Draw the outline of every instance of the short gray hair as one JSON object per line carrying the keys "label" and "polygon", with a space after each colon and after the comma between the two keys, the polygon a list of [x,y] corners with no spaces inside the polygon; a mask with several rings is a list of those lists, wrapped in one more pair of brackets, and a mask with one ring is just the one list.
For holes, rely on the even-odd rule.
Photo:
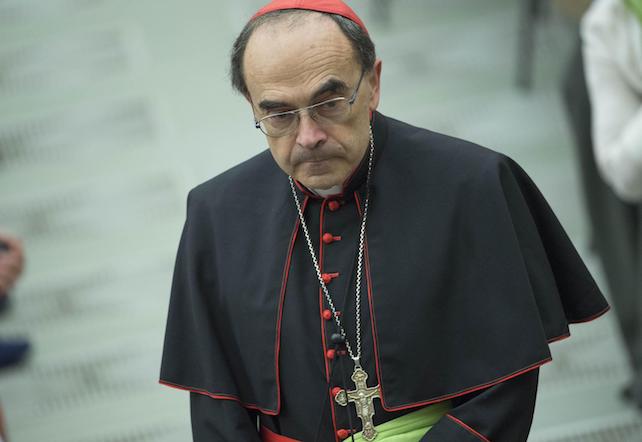
{"label": "short gray hair", "polygon": [[[243,59],[247,44],[254,31],[260,26],[266,23],[276,21],[293,14],[300,14],[315,13],[316,11],[301,10],[295,9],[287,9],[281,10],[273,11],[249,21],[245,26],[235,41],[231,51],[231,62],[230,75],[233,88],[245,96],[249,97],[249,92],[246,85],[243,67]],[[335,14],[323,13],[331,18],[339,27],[343,33],[349,40],[364,72],[370,71],[373,67],[376,59],[375,46],[367,33],[358,25],[354,22],[340,15]]]}

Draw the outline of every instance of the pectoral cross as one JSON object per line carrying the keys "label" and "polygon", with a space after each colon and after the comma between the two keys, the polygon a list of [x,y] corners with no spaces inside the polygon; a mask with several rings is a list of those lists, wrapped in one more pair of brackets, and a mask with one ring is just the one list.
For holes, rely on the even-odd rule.
{"label": "pectoral cross", "polygon": [[335,401],[340,405],[346,407],[350,401],[355,404],[357,416],[362,420],[362,436],[367,441],[372,441],[378,436],[373,423],[374,409],[374,398],[380,399],[379,389],[379,385],[368,387],[367,382],[368,374],[357,364],[351,377],[355,385],[356,389],[351,391],[341,390],[335,395]]}

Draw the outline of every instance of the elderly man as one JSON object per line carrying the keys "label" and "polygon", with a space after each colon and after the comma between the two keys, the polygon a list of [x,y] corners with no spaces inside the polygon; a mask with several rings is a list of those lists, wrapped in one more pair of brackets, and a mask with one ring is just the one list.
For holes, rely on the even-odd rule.
{"label": "elderly man", "polygon": [[521,441],[527,439],[537,391],[538,367],[551,360],[548,343],[569,336],[568,324],[593,319],[609,308],[547,204],[523,171],[509,158],[478,146],[396,121],[377,112],[382,66],[363,22],[340,0],[275,0],[257,13],[240,33],[232,52],[232,82],[250,104],[258,128],[265,133],[270,149],[190,191],[187,218],[176,262],[160,382],[190,391],[194,441],[334,441],[348,439],[373,441]]}

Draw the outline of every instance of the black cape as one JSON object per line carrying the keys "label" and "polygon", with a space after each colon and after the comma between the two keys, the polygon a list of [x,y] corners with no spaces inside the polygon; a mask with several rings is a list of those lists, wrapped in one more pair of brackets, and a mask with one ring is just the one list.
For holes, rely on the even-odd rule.
{"label": "black cape", "polygon": [[[569,336],[568,323],[584,322],[603,314],[609,307],[551,209],[526,173],[508,157],[465,141],[417,128],[376,113],[373,122],[375,155],[367,229],[362,318],[363,364],[370,375],[369,384],[380,383],[384,414],[406,410],[478,391],[539,367],[551,359],[548,343]],[[327,306],[320,290],[300,226],[286,175],[277,166],[268,150],[191,190],[188,201],[187,217],[177,256],[161,371],[161,383],[220,399],[230,399],[262,414],[302,420],[304,413],[326,413],[328,390],[335,384],[334,363],[325,356],[337,326],[322,318]],[[297,189],[323,271],[332,278],[329,288],[342,314],[350,343],[355,341],[354,290],[359,217],[365,195],[365,159],[345,185],[343,194],[323,199],[315,196],[301,186]],[[325,244],[321,238],[328,232],[337,239]],[[338,420],[334,407],[326,418]]]}

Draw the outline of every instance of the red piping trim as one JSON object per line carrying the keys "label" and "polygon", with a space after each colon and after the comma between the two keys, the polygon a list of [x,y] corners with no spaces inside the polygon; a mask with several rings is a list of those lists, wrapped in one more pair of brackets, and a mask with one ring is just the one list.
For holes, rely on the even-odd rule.
{"label": "red piping trim", "polygon": [[593,315],[588,317],[574,320],[569,320],[570,325],[571,324],[576,324],[588,322],[598,318],[603,315],[609,311],[611,307],[610,308],[610,305],[604,309],[596,314]]}
{"label": "red piping trim", "polygon": [[[275,367],[277,390],[277,408],[276,413],[279,414],[281,405],[280,396],[280,371],[279,367],[280,343],[281,328],[283,312],[284,301],[291,262],[294,247],[298,234],[300,222],[299,218],[297,217],[288,248],[288,253],[283,273],[279,300],[275,348]],[[303,200],[302,211],[305,211],[309,198],[307,197]]]}
{"label": "red piping trim", "polygon": [[[384,409],[386,410],[384,395],[381,379],[382,379],[379,361],[379,354],[375,315],[374,311],[373,302],[372,284],[369,260],[369,253],[367,241],[367,236],[364,232],[364,257],[366,273],[368,299],[369,303],[370,317],[371,326],[372,330],[374,354],[375,370],[379,387],[379,392],[381,399],[381,403]],[[361,206],[359,196],[356,190],[354,194],[357,210],[361,217]]]}
{"label": "red piping trim", "polygon": [[[323,290],[319,287],[319,303],[321,328],[321,332],[323,351],[323,357],[326,375],[326,381],[329,385],[331,376],[328,358],[326,356],[327,349],[325,323],[327,322],[322,318],[322,314],[324,307],[323,303],[324,297]],[[321,203],[319,225],[319,268],[320,272],[323,272],[323,260],[324,244],[322,239],[324,228],[324,213],[328,199],[323,199]],[[330,405],[331,415],[335,437],[335,442],[339,442],[336,434],[337,428],[333,397],[329,388],[327,393],[330,397]]]}
{"label": "red piping trim", "polygon": [[369,260],[369,252],[367,244],[367,240],[364,239],[365,246],[364,246],[366,269],[366,276],[368,285],[367,289],[371,319],[371,324],[373,341],[375,368],[378,384],[380,386],[379,391],[383,408],[386,409],[383,388],[383,383],[381,382],[382,376],[379,362],[378,333],[376,327],[376,322],[373,301],[372,284]]}
{"label": "red piping trim", "polygon": [[[279,415],[281,403],[280,398],[280,372],[279,367],[280,339],[284,300],[294,246],[299,230],[300,221],[297,217],[288,247],[288,253],[284,268],[280,293],[279,300],[276,335],[275,342],[275,369],[277,389],[277,405],[276,410],[262,408],[255,404],[246,403],[242,401],[235,395],[220,393],[213,393],[206,390],[193,387],[184,386],[159,379],[160,384],[179,389],[205,395],[215,399],[230,400],[236,401],[246,408],[257,410],[267,415]],[[301,207],[304,212],[310,198],[306,197]]]}
{"label": "red piping trim", "polygon": [[301,192],[303,192],[306,196],[318,199],[320,198],[320,196],[313,193],[311,191],[294,179],[294,182]]}
{"label": "red piping trim", "polygon": [[547,340],[547,341],[549,344],[560,341],[566,339],[570,337],[570,333],[566,333],[561,335]]}
{"label": "red piping trim", "polygon": [[219,393],[212,393],[208,391],[194,387],[189,387],[176,384],[160,379],[159,384],[167,386],[173,388],[200,394],[216,399],[227,400],[231,400],[240,403],[243,407],[259,411],[264,414],[273,416],[278,415],[278,411],[266,409],[262,408],[257,405],[242,402],[237,396]]}
{"label": "red piping trim", "polygon": [[[382,375],[379,361],[378,336],[376,329],[376,321],[374,311],[374,302],[373,300],[369,253],[366,234],[364,245],[366,274],[368,285],[368,295],[371,318],[371,323],[373,334],[373,342],[375,357],[375,365],[378,382],[380,386],[381,404],[384,410],[390,412],[399,411],[428,405],[461,396],[493,386],[511,379],[520,375],[538,368],[547,363],[552,361],[551,357],[546,358],[510,374],[495,379],[486,383],[471,387],[454,393],[423,401],[392,407],[386,404],[385,395],[383,390]],[[610,306],[607,306],[604,310],[588,318],[569,321],[571,323],[575,323],[588,322],[601,316],[610,310]],[[550,343],[556,342],[568,338],[571,334],[564,334],[546,341]],[[361,216],[360,200],[357,192],[355,190],[354,194],[358,212]]]}
{"label": "red piping trim", "polygon": [[[369,252],[366,239],[365,244],[365,252],[366,272],[368,283],[368,292],[371,315],[371,320],[373,332],[373,339],[375,355],[375,363],[378,381],[380,386],[381,403],[384,410],[391,412],[414,408],[427,405],[465,395],[501,383],[532,370],[536,369],[552,360],[551,356],[545,359],[512,373],[480,385],[474,386],[458,392],[423,401],[392,407],[386,404],[385,395],[383,389],[382,376],[379,359],[378,341],[375,322],[373,297],[371,291],[372,283],[369,262]],[[358,195],[355,194],[355,198],[359,207]]]}
{"label": "red piping trim", "polygon": [[419,402],[393,407],[386,406],[382,398],[382,405],[385,411],[396,411],[424,406],[465,395],[473,392],[488,388],[506,381],[538,368],[543,365],[553,360],[549,357],[531,365],[505,376],[496,379],[458,392]]}
{"label": "red piping trim", "polygon": [[[458,392],[419,402],[393,407],[386,404],[385,394],[383,390],[382,375],[379,361],[378,336],[376,328],[376,323],[372,290],[372,285],[369,253],[366,234],[364,242],[365,262],[366,274],[368,285],[368,295],[372,326],[376,373],[380,387],[381,402],[382,406],[385,411],[391,412],[414,408],[427,405],[461,396],[496,385],[532,370],[536,369],[552,360],[551,356],[524,368],[512,373],[480,385],[474,386]],[[610,306],[603,311],[584,321],[585,322],[596,318],[607,312],[610,308]],[[359,213],[361,214],[360,202],[358,194],[355,190],[355,199]],[[549,343],[564,339],[571,335],[567,334],[552,339],[548,341]]]}
{"label": "red piping trim", "polygon": [[[586,318],[575,320],[568,320],[569,324],[578,324],[592,321],[600,317],[609,311],[612,307],[608,306],[606,308],[599,312],[593,315]],[[547,341],[549,344],[557,342],[565,339],[571,337],[570,332],[548,339]]]}
{"label": "red piping trim", "polygon": [[466,424],[462,421],[455,417],[449,414],[446,414],[446,417],[464,428],[472,434],[477,437],[481,440],[485,442],[491,442],[489,439]]}
{"label": "red piping trim", "polygon": [[[327,201],[322,199],[320,211],[319,228],[320,232],[319,241],[319,254],[318,258],[319,270],[323,276],[324,263],[323,259],[324,255],[324,244],[322,239],[324,223],[324,209]],[[324,363],[326,374],[326,381],[329,382],[330,376],[327,358],[324,357],[327,350],[325,336],[325,321],[320,321],[324,359]],[[318,289],[319,297],[319,308],[320,316],[322,317],[324,308],[323,303],[323,292],[321,288]]]}

